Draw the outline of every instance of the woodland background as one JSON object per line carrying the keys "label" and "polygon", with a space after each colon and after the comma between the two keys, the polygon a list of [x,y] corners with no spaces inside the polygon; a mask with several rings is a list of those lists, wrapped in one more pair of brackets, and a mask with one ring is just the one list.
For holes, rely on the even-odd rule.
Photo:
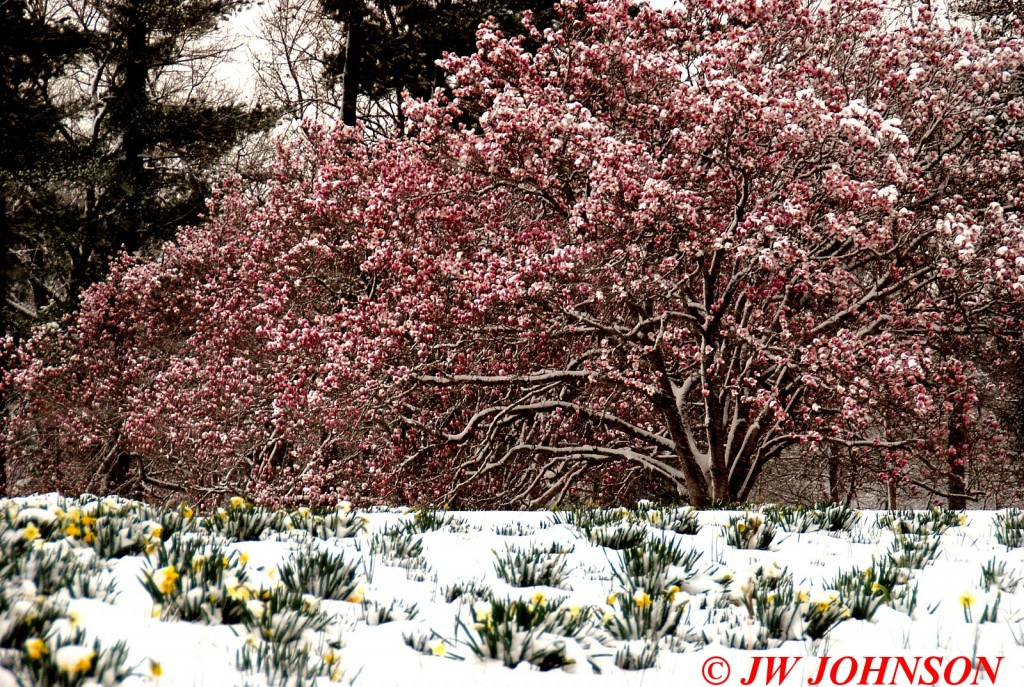
{"label": "woodland background", "polygon": [[[843,3],[816,18],[805,3],[703,3],[667,17],[644,5],[478,0],[282,0],[259,6],[248,100],[222,80],[218,65],[237,50],[224,26],[251,4],[232,0],[0,0],[0,326],[5,424],[0,475],[7,493],[52,489],[212,501],[240,493],[266,503],[325,503],[346,499],[502,508],[680,499],[702,506],[739,500],[855,502],[867,506],[1001,507],[1020,501],[1024,404],[1016,265],[1020,235],[1020,26],[1017,3],[982,0],[940,8]],[[706,88],[679,89],[679,69],[724,76]],[[800,105],[801,85],[821,96],[820,104]]]}

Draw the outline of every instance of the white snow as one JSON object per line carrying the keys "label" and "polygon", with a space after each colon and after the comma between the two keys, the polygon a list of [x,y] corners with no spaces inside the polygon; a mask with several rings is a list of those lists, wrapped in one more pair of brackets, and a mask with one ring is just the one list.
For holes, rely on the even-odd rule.
{"label": "white snow", "polygon": [[[543,672],[525,662],[510,670],[497,660],[476,658],[461,639],[455,619],[487,618],[490,607],[484,600],[446,602],[444,594],[449,585],[474,581],[490,585],[496,598],[564,600],[570,608],[607,608],[609,594],[622,591],[613,580],[611,564],[618,560],[618,551],[594,545],[571,525],[551,524],[550,512],[452,512],[465,526],[421,533],[424,564],[408,569],[369,551],[371,537],[413,517],[395,511],[365,513],[367,528],[355,537],[326,539],[319,545],[373,565],[361,593],[370,601],[386,606],[396,602],[419,607],[417,618],[372,625],[362,620],[361,603],[324,600],[319,605],[337,624],[328,634],[341,638],[339,683],[374,686],[527,685],[592,687],[609,686],[705,685],[702,668],[714,678],[723,674],[712,662],[720,658],[730,662],[731,676],[723,684],[735,687],[753,669],[755,657],[789,657],[795,667],[786,680],[767,678],[764,659],[752,684],[805,684],[817,674],[820,657],[854,657],[860,670],[869,657],[945,657],[987,658],[998,670],[996,684],[1011,687],[1024,683],[1024,588],[1000,594],[998,622],[977,622],[984,606],[994,602],[997,592],[981,587],[982,565],[993,559],[1004,562],[1010,575],[1024,576],[1024,549],[1010,549],[994,541],[993,512],[969,512],[965,523],[941,533],[938,558],[923,569],[909,572],[909,581],[918,585],[917,605],[911,615],[883,604],[871,621],[845,619],[822,640],[791,640],[764,651],[731,649],[714,642],[704,646],[661,647],[654,669],[627,672],[614,665],[615,651],[630,642],[616,641],[603,648],[567,641],[567,655],[580,657],[573,666]],[[706,607],[731,598],[738,633],[757,634],[740,601],[751,580],[791,572],[795,588],[815,602],[827,599],[828,582],[841,572],[869,566],[873,557],[883,557],[896,538],[891,530],[875,526],[877,514],[867,511],[850,532],[778,533],[770,550],[740,550],[727,545],[721,528],[735,512],[709,511],[697,514],[702,527],[696,535],[680,535],[649,526],[649,537],[664,538],[701,552],[695,573],[681,588],[678,602],[686,605],[683,623],[673,636],[690,638],[723,622]],[[157,569],[143,554],[105,562],[119,592],[112,603],[90,598],[70,599],[64,626],[85,628],[86,645],[60,648],[54,658],[63,665],[80,667],[89,661],[93,638],[105,647],[124,640],[137,673],[122,684],[170,687],[263,685],[261,676],[242,675],[235,666],[236,653],[251,639],[244,625],[210,625],[154,618],[154,603],[140,581],[142,571]],[[502,581],[493,567],[497,554],[513,549],[557,546],[573,549],[566,555],[570,571],[562,588],[542,587],[515,588]],[[262,541],[232,543],[229,548],[243,555],[251,589],[272,585],[301,538],[276,536]],[[21,509],[16,521],[50,522],[55,499],[50,498]],[[404,635],[434,636],[423,654],[406,645]],[[964,684],[989,684],[983,670],[977,683],[972,672]],[[0,685],[11,683],[11,676],[0,668]],[[962,670],[962,662],[951,669],[952,685]],[[728,573],[734,578],[727,589],[719,581]],[[334,684],[329,677],[319,677],[316,685]],[[626,592],[622,604],[641,598]],[[914,684],[901,678],[884,684]],[[586,656],[602,669],[595,674]],[[965,619],[965,598],[972,619]],[[524,536],[496,533],[522,531]]]}

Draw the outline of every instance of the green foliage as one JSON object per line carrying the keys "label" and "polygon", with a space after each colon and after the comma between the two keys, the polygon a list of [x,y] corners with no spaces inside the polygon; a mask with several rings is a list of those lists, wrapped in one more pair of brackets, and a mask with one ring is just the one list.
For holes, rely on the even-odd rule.
{"label": "green foliage", "polygon": [[373,601],[364,600],[362,604],[362,618],[370,627],[395,621],[408,620],[414,619],[418,615],[419,611],[417,604],[408,604],[395,600],[386,605]]}
{"label": "green foliage", "polygon": [[996,590],[1010,594],[1016,593],[1023,579],[1014,571],[1009,570],[1006,562],[993,557],[982,566],[980,584],[982,588],[990,591]]}
{"label": "green foliage", "polygon": [[345,509],[320,513],[313,512],[308,508],[301,508],[292,511],[280,519],[282,527],[306,532],[319,539],[338,538],[351,538],[365,531],[367,523],[366,519],[350,509]]}
{"label": "green foliage", "polygon": [[581,609],[574,609],[550,603],[541,595],[536,595],[531,601],[502,599],[477,602],[470,606],[471,623],[467,624],[460,615],[456,620],[457,635],[462,632],[467,647],[478,657],[500,660],[506,667],[514,667],[525,661],[544,670],[562,667],[572,662],[567,655],[565,641],[561,638],[580,635],[588,626],[588,613]]}
{"label": "green foliage", "polygon": [[248,601],[245,623],[249,630],[260,637],[264,642],[289,643],[300,639],[304,633],[322,631],[330,625],[331,619],[320,610],[317,598],[288,589],[279,587],[261,592],[258,599]]}
{"label": "green foliage", "polygon": [[830,532],[849,531],[860,517],[859,513],[848,506],[849,505],[826,502],[810,507],[801,505],[793,506],[768,506],[762,509],[767,519],[785,531],[795,533],[804,533],[822,531]]}
{"label": "green foliage", "polygon": [[903,568],[921,569],[927,566],[939,556],[940,538],[932,536],[898,535],[893,543],[888,554],[896,566]]}
{"label": "green foliage", "polygon": [[342,674],[337,654],[332,650],[323,655],[318,655],[307,645],[295,643],[263,642],[248,643],[239,650],[236,657],[236,667],[242,672],[251,674],[258,673],[263,675],[269,684],[278,687],[303,687],[313,684],[318,677],[329,677],[334,681],[341,680]]}
{"label": "green foliage", "polygon": [[273,511],[260,507],[255,506],[237,497],[228,509],[220,508],[212,515],[203,519],[201,523],[202,527],[208,531],[234,541],[258,541],[262,536],[264,532],[282,529],[280,522],[284,514],[279,511]]}
{"label": "green foliage", "polygon": [[966,523],[966,515],[961,512],[938,507],[923,511],[901,510],[890,511],[879,515],[876,523],[877,527],[889,529],[898,535],[914,535],[918,536],[935,535],[940,535],[950,528],[960,526]]}
{"label": "green foliage", "polygon": [[851,617],[863,620],[871,620],[879,607],[883,604],[910,613],[916,605],[916,586],[910,586],[910,578],[906,569],[902,568],[890,557],[884,557],[880,559],[875,559],[870,567],[841,573],[828,585],[838,592],[841,604],[850,610]]}
{"label": "green foliage", "polygon": [[280,568],[280,578],[285,587],[300,594],[311,594],[325,599],[348,600],[354,596],[361,582],[359,570],[362,564],[358,561],[350,562],[342,555],[319,549],[309,549],[294,554],[290,560]]}
{"label": "green foliage", "polygon": [[995,537],[997,542],[1009,548],[1019,548],[1024,547],[1024,512],[1016,508],[1010,508],[995,515],[994,525],[995,529]]}
{"label": "green foliage", "polygon": [[723,531],[727,544],[736,548],[765,550],[769,549],[777,531],[776,527],[760,515],[748,512],[743,515],[730,517],[727,524],[723,526]]}
{"label": "green foliage", "polygon": [[563,554],[548,554],[543,549],[535,548],[520,550],[512,548],[498,554],[494,567],[499,576],[508,583],[517,587],[547,586],[558,588],[562,587],[569,573],[567,559]]}
{"label": "green foliage", "polygon": [[52,633],[45,638],[35,637],[28,639],[23,647],[21,668],[27,678],[24,685],[34,687],[80,687],[100,685],[105,687],[117,685],[130,676],[131,672],[126,666],[127,648],[123,641],[105,649],[97,639],[90,645],[86,644],[84,631],[79,630],[71,634]]}
{"label": "green foliage", "polygon": [[211,624],[232,624],[246,621],[249,612],[245,604],[253,597],[253,590],[247,585],[247,572],[237,552],[228,552],[221,544],[205,542],[202,538],[186,534],[176,534],[172,539],[159,547],[152,555],[156,560],[156,565],[143,571],[140,581],[149,593],[162,617]]}
{"label": "green foliage", "polygon": [[693,576],[695,567],[702,554],[693,548],[685,550],[676,540],[667,538],[647,540],[643,545],[621,551],[618,560],[612,560],[611,564],[613,577],[622,588],[629,590],[665,590],[672,586],[678,586]]}
{"label": "green foliage", "polygon": [[675,633],[685,616],[686,600],[681,597],[677,588],[645,590],[638,588],[631,593],[613,594],[609,599],[609,608],[602,620],[603,627],[616,639],[629,640],[649,639],[655,641],[660,638]]}
{"label": "green foliage", "polygon": [[626,643],[617,650],[614,659],[615,665],[622,670],[643,670],[656,667],[659,649],[659,642],[647,640],[647,641],[630,642]]}

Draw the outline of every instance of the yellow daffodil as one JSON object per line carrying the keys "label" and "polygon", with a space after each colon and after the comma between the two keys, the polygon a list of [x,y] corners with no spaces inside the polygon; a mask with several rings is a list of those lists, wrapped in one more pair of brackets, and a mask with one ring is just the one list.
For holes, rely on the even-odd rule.
{"label": "yellow daffodil", "polygon": [[165,595],[175,593],[180,575],[176,570],[174,564],[164,568],[158,569],[153,576],[153,580],[160,592]]}
{"label": "yellow daffodil", "polygon": [[607,604],[613,606],[616,604],[617,600],[617,594],[613,593],[607,597]]}
{"label": "yellow daffodil", "polygon": [[63,672],[71,676],[77,675],[89,671],[92,667],[93,660],[96,656],[95,652],[87,647],[76,645],[70,645],[58,648],[54,656],[54,658],[59,669]]}
{"label": "yellow daffodil", "polygon": [[40,532],[38,528],[34,523],[30,522],[22,531],[22,535],[25,539],[29,541],[33,541],[37,539],[41,536]]}
{"label": "yellow daffodil", "polygon": [[973,593],[969,589],[960,595],[959,601],[961,606],[966,609],[972,607],[976,602],[976,598]]}
{"label": "yellow daffodil", "polygon": [[675,600],[676,596],[681,589],[675,585],[671,585],[666,591],[668,599],[671,602]]}
{"label": "yellow daffodil", "polygon": [[235,578],[232,578],[226,582],[225,587],[229,598],[238,601],[248,601],[251,597],[251,593],[249,589]]}
{"label": "yellow daffodil", "polygon": [[447,647],[443,641],[438,641],[431,646],[431,651],[434,656],[444,657],[447,653]]}
{"label": "yellow daffodil", "polygon": [[86,528],[83,538],[83,541],[87,544],[91,544],[96,541],[97,537],[94,531],[90,529]]}
{"label": "yellow daffodil", "polygon": [[364,601],[365,597],[365,589],[364,585],[360,582],[350,596],[347,599],[348,602],[356,603],[360,603]]}
{"label": "yellow daffodil", "polygon": [[746,523],[742,522],[738,522],[736,526],[737,531],[742,534],[746,531],[747,527]]}
{"label": "yellow daffodil", "polygon": [[91,527],[97,522],[97,518],[93,516],[89,515],[83,515],[81,521],[82,526],[87,527]]}
{"label": "yellow daffodil", "polygon": [[642,590],[637,590],[633,596],[633,600],[637,607],[643,609],[651,606],[652,602],[649,594]]}
{"label": "yellow daffodil", "polygon": [[46,644],[41,638],[30,638],[24,642],[25,651],[30,660],[40,660],[48,651]]}
{"label": "yellow daffodil", "polygon": [[483,623],[487,623],[490,621],[492,613],[492,606],[491,602],[481,601],[473,603],[472,610],[474,618],[477,622]]}
{"label": "yellow daffodil", "polygon": [[546,599],[545,595],[541,592],[537,592],[533,595],[531,600],[533,604],[538,605],[544,603]]}
{"label": "yellow daffodil", "polygon": [[186,504],[182,504],[181,509],[181,513],[184,518],[189,519],[194,517],[194,510]]}
{"label": "yellow daffodil", "polygon": [[324,663],[328,665],[333,665],[337,663],[340,659],[337,653],[330,649],[323,657]]}
{"label": "yellow daffodil", "polygon": [[230,499],[230,504],[231,508],[236,509],[240,509],[246,506],[246,501],[243,497],[235,496]]}
{"label": "yellow daffodil", "polygon": [[75,538],[79,537],[81,534],[81,530],[76,524],[72,523],[65,528],[65,533],[68,537]]}
{"label": "yellow daffodil", "polygon": [[239,559],[240,564],[244,565],[249,562],[249,558],[250,558],[248,553],[244,552],[240,554]]}
{"label": "yellow daffodil", "polygon": [[160,678],[163,674],[163,669],[160,663],[152,659],[149,659],[150,674],[155,678]]}

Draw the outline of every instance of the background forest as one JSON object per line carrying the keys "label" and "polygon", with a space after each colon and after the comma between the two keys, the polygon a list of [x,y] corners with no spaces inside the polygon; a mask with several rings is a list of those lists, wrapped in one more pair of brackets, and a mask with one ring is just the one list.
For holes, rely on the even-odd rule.
{"label": "background forest", "polygon": [[[1019,502],[1024,402],[1020,360],[1024,251],[1020,26],[1014,4],[986,0],[940,9],[847,1],[828,8],[801,3],[709,2],[668,11],[635,4],[417,0],[282,0],[257,6],[232,0],[0,0],[0,322],[4,415],[0,478],[9,494],[55,489],[211,502],[239,493],[268,505],[329,504],[342,499],[495,508],[682,500],[696,506],[743,501],[850,501],[866,506],[1002,507]],[[240,89],[230,74],[253,74]],[[224,66],[243,54],[245,70]]]}

